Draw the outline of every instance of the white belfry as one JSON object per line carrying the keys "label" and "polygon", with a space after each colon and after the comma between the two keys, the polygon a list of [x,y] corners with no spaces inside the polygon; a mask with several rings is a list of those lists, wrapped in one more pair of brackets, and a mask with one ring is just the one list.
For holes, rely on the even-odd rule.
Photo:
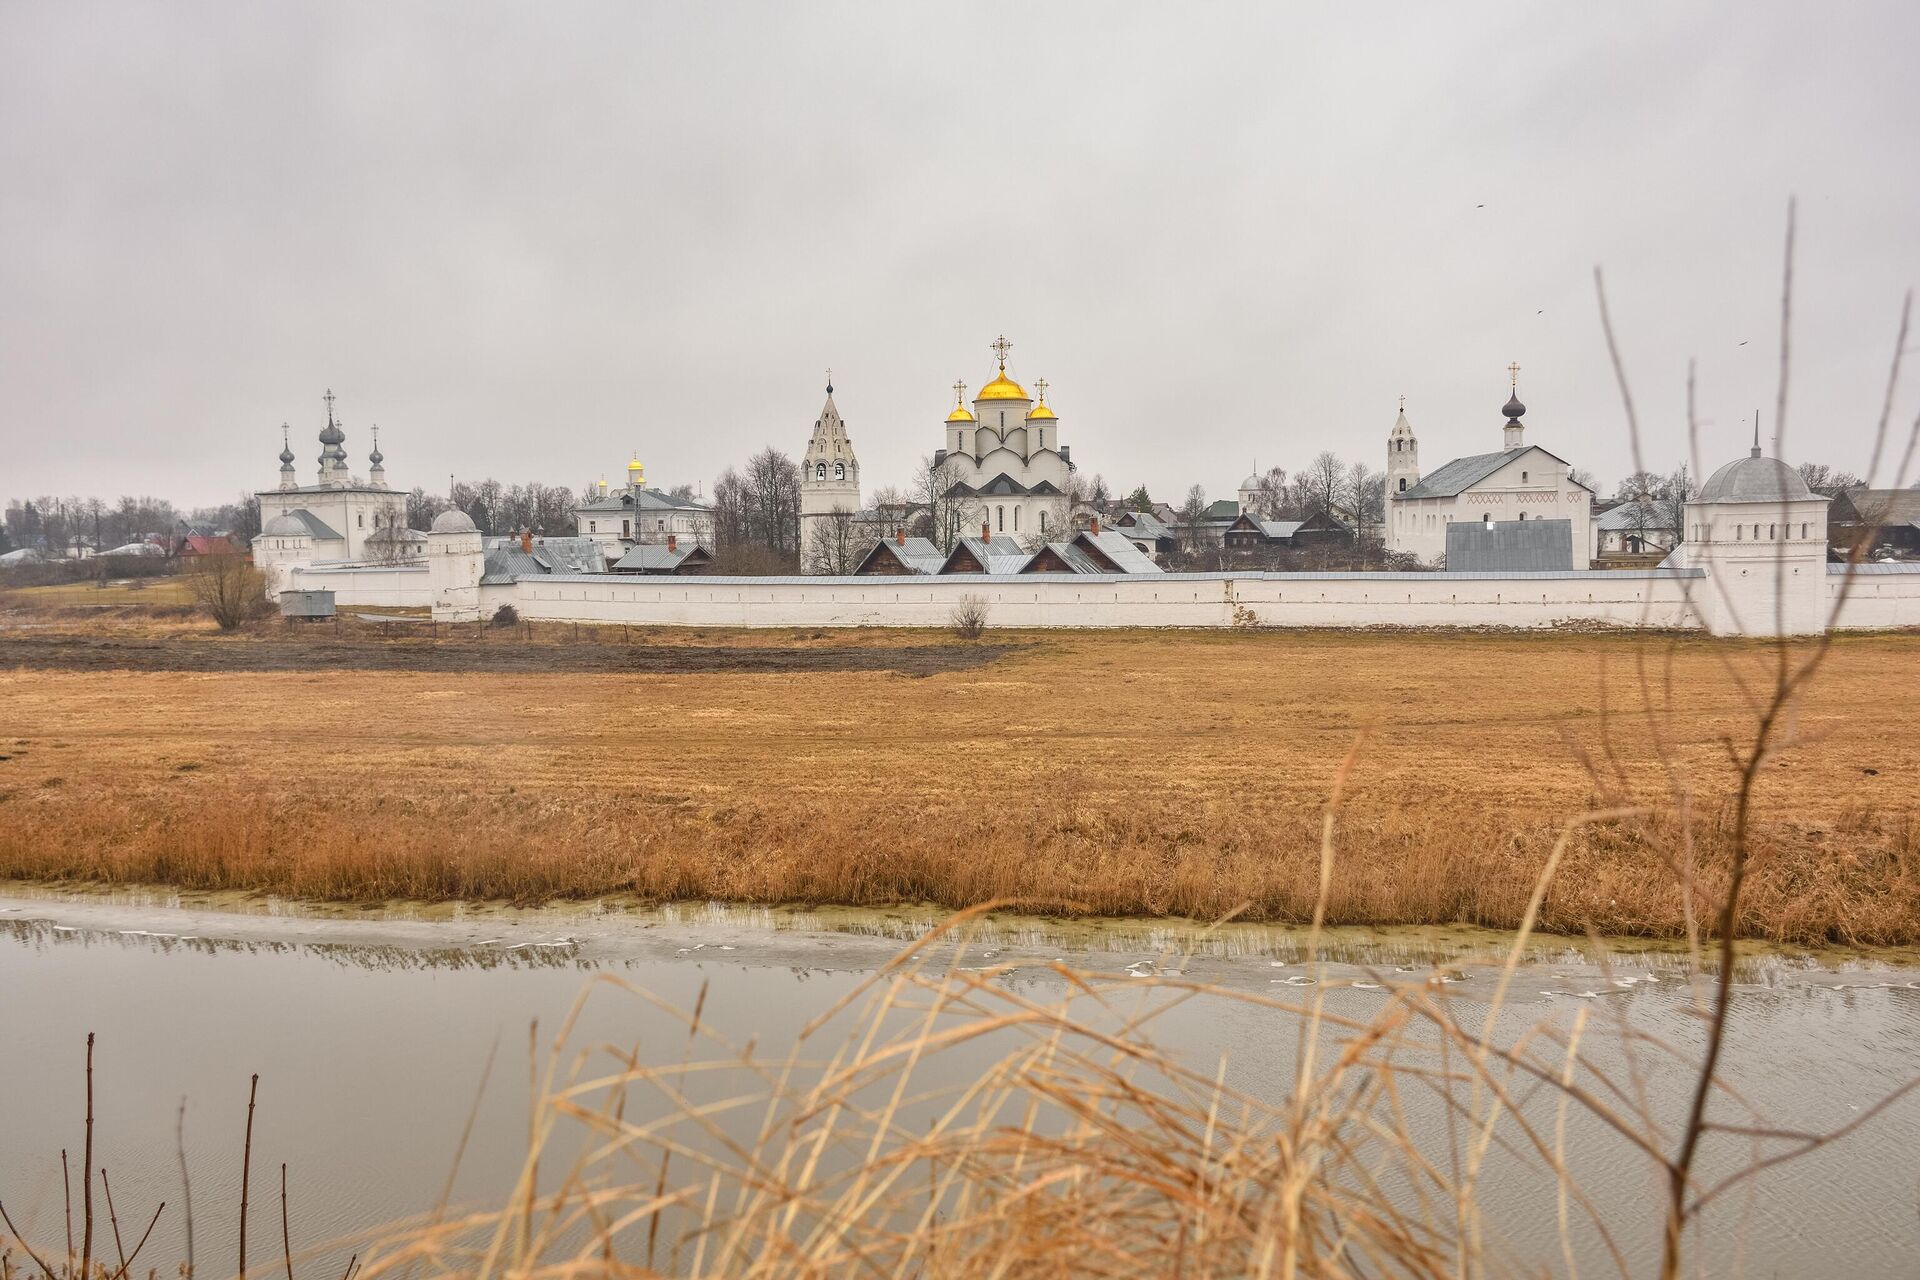
{"label": "white belfry", "polygon": [[857,516],[861,508],[859,466],[846,426],[834,403],[831,373],[829,369],[825,403],[814,425],[801,465],[800,488],[801,547],[803,572],[817,562],[817,550],[828,529],[828,518],[838,511]]}

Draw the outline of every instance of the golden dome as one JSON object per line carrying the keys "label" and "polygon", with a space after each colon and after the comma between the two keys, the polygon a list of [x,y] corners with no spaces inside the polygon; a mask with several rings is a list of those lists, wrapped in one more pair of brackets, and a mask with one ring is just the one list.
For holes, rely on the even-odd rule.
{"label": "golden dome", "polygon": [[1031,399],[1026,390],[1017,383],[1007,378],[1003,364],[995,379],[982,388],[975,400],[1027,400]]}
{"label": "golden dome", "polygon": [[1027,419],[1032,420],[1037,419],[1054,420],[1057,416],[1042,399],[1026,415]]}
{"label": "golden dome", "polygon": [[974,415],[962,405],[957,405],[945,420],[950,423],[955,422],[970,422],[975,421]]}

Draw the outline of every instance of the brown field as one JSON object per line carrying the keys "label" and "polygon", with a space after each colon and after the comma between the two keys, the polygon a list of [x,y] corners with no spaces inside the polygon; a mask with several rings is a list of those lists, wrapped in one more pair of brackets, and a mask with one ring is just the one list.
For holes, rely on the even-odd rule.
{"label": "brown field", "polygon": [[[143,656],[58,663],[24,632],[0,633],[0,877],[237,888],[339,900],[460,897],[525,900],[629,892],[652,898],[961,905],[1012,896],[1058,911],[1304,920],[1317,896],[1321,818],[1344,757],[1358,750],[1338,811],[1330,923],[1517,923],[1559,827],[1584,808],[1634,801],[1658,812],[1582,831],[1548,897],[1542,922],[1553,930],[1672,935],[1686,924],[1673,864],[1690,845],[1703,893],[1716,888],[1729,826],[1730,744],[1750,737],[1754,711],[1740,681],[1763,679],[1771,651],[1686,638],[1589,635],[1256,633],[990,634],[1006,651],[982,654],[933,634],[652,632],[630,650],[607,635],[384,640],[353,629],[331,638],[271,624],[222,640],[182,627],[140,632]],[[1845,637],[1797,711],[1760,788],[1743,932],[1792,942],[1920,942],[1920,636]],[[312,669],[278,651],[305,644]]]}

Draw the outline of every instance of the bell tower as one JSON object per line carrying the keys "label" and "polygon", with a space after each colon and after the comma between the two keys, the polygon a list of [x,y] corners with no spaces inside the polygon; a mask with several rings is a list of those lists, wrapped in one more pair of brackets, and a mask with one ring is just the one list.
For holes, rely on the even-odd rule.
{"label": "bell tower", "polygon": [[1387,492],[1389,499],[1416,486],[1420,477],[1416,437],[1404,411],[1405,396],[1401,396],[1398,416],[1389,434],[1387,445]]}
{"label": "bell tower", "polygon": [[859,466],[843,419],[839,415],[834,401],[831,369],[827,370],[827,398],[817,419],[801,464],[800,495],[802,567],[818,562],[817,549],[827,532],[828,520],[836,511],[855,515],[860,509]]}

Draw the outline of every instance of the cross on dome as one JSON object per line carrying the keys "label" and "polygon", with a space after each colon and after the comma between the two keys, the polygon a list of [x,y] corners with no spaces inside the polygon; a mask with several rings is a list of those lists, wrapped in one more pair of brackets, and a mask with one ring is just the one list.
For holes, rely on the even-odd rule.
{"label": "cross on dome", "polygon": [[1037,391],[1039,399],[1044,402],[1049,384],[1045,378],[1040,378],[1035,381],[1034,385]]}
{"label": "cross on dome", "polygon": [[1007,356],[1012,344],[1002,334],[990,345],[990,349],[994,351],[1000,368],[1004,374]]}
{"label": "cross on dome", "polygon": [[1510,388],[1517,391],[1517,377],[1520,367],[1516,362],[1509,364],[1508,369],[1510,376]]}
{"label": "cross on dome", "polygon": [[831,395],[834,391],[832,370],[829,366],[826,370],[827,383],[826,388],[827,394]]}
{"label": "cross on dome", "polygon": [[960,404],[964,402],[964,395],[967,385],[963,380],[958,380],[952,385],[956,395],[956,405]]}

